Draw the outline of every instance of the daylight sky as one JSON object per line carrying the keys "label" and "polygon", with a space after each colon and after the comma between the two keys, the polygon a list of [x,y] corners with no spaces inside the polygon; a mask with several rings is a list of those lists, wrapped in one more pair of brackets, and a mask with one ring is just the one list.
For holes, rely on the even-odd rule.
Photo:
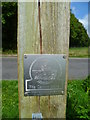
{"label": "daylight sky", "polygon": [[73,12],[76,17],[76,19],[77,17],[82,24],[83,24],[87,31],[88,33],[88,2],[71,2],[71,6],[72,14]]}

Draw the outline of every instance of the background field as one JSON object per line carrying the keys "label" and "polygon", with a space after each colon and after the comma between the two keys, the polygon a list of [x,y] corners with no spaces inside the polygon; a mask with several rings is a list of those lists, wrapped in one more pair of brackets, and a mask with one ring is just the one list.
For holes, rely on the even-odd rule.
{"label": "background field", "polygon": [[84,57],[88,57],[88,47],[76,47],[78,48],[73,47],[75,48],[70,48],[69,51],[69,57],[79,57],[83,58]]}
{"label": "background field", "polygon": [[[72,47],[74,48],[70,48],[69,51],[69,57],[76,57],[85,58],[83,57],[87,58],[88,56],[88,51],[89,53],[88,47]],[[1,52],[1,49],[0,51],[0,55],[1,53],[4,55],[17,55],[17,50],[7,50],[3,52]]]}

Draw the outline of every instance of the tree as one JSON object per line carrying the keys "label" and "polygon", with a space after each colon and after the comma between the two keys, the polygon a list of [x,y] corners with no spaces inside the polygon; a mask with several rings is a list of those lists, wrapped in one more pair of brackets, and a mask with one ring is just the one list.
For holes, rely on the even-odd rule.
{"label": "tree", "polygon": [[77,19],[73,13],[71,13],[70,24],[70,47],[83,47],[88,46],[88,44],[90,39],[88,35],[86,30],[82,24],[83,23],[80,23],[78,19]]}
{"label": "tree", "polygon": [[[2,2],[2,42],[3,40],[2,45],[3,51],[11,49],[9,50],[16,50],[17,48],[17,3],[15,2]],[[70,22],[70,47],[84,47],[86,46],[87,48],[88,44],[90,44],[90,39],[85,28],[84,27],[75,16],[71,11],[70,17],[71,15]]]}
{"label": "tree", "polygon": [[12,3],[8,2],[3,2],[2,5],[2,45],[3,51],[7,50],[8,49],[14,50],[17,49],[17,3],[15,2],[10,2]]}

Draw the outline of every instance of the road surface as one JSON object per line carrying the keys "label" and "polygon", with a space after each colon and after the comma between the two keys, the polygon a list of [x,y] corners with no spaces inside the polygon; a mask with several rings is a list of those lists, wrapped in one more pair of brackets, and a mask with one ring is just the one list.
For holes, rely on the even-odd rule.
{"label": "road surface", "polygon": [[86,58],[72,58],[74,59],[69,59],[69,78],[70,80],[77,79],[85,79],[90,73],[90,68],[89,70],[90,63],[90,59]]}
{"label": "road surface", "polygon": [[[88,75],[88,66],[90,66],[90,61],[88,65],[88,59],[86,58],[81,59],[83,58],[79,59],[81,58],[70,58],[69,61],[69,78],[70,80],[77,79],[85,79]],[[2,71],[2,79],[5,80],[17,80],[18,79],[17,75],[18,77],[17,72],[18,74],[17,69],[17,57],[3,57],[2,60],[2,68],[0,67],[0,74]],[[1,67],[1,57],[0,59],[0,65]],[[1,80],[1,75],[0,78]]]}

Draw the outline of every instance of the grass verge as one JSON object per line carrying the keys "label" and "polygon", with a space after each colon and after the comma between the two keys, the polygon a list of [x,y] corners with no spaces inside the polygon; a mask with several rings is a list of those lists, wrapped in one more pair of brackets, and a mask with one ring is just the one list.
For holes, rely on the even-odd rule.
{"label": "grass verge", "polygon": [[[88,57],[88,47],[78,47],[76,48],[75,46],[74,48],[70,48],[69,51],[69,57],[80,57],[81,58]],[[11,50],[1,51],[1,48],[0,50],[0,54],[7,55],[16,55],[17,54],[17,50]]]}
{"label": "grass verge", "polygon": [[86,57],[87,59],[88,55],[88,47],[80,47],[82,48],[79,47],[77,48],[70,48],[69,51],[69,57],[81,57],[82,58]]}
{"label": "grass verge", "polygon": [[18,81],[2,81],[2,118],[18,118],[19,114],[18,107]]}
{"label": "grass verge", "polygon": [[90,91],[90,85],[87,83],[90,83],[90,76],[88,80],[88,78],[85,80],[78,80],[70,81],[68,82],[67,97],[67,105],[66,110],[67,108],[66,117],[67,115],[67,120],[71,120],[82,119],[90,120],[89,113],[90,113],[89,108],[90,107],[89,104],[88,97],[89,99]]}
{"label": "grass verge", "polygon": [[[83,118],[87,120],[90,120],[89,115],[90,111],[87,110],[89,110],[88,95],[90,95],[89,93],[90,89],[90,85],[87,83],[90,83],[90,76],[89,79],[83,80],[78,80],[68,81],[67,97],[67,101],[66,116],[67,120],[75,120],[79,118]],[[2,97],[2,115],[3,119],[6,118],[17,118],[19,117],[18,104],[18,81],[2,81],[2,94],[3,92]]]}
{"label": "grass verge", "polygon": [[0,49],[0,53],[2,53],[4,55],[16,55],[17,54],[17,50],[10,50],[2,51],[4,50],[1,51]]}

